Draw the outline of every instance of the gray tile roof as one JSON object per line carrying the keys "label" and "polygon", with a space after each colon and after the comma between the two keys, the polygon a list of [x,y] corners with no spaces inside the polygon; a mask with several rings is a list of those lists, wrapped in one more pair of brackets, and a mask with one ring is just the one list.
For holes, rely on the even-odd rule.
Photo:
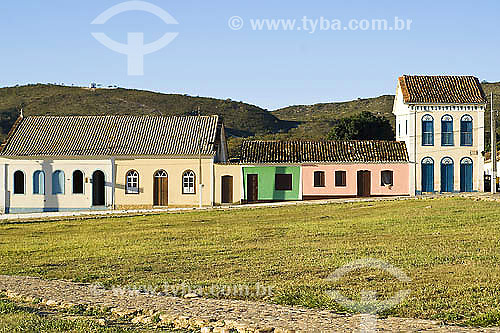
{"label": "gray tile roof", "polygon": [[408,155],[405,143],[396,141],[376,141],[372,140],[360,141],[351,141],[244,141],[242,146],[241,155],[241,163],[303,163],[312,162],[351,163],[363,163],[404,162],[408,162]]}
{"label": "gray tile roof", "polygon": [[[38,156],[126,156],[149,155],[198,155],[198,132],[202,134],[202,155],[213,155],[216,151],[215,143],[218,132],[219,118],[215,116],[202,116],[199,121],[197,116],[187,116],[183,117],[171,116],[46,116],[24,117],[11,132],[0,154],[5,157]],[[198,126],[201,122],[201,132]]]}

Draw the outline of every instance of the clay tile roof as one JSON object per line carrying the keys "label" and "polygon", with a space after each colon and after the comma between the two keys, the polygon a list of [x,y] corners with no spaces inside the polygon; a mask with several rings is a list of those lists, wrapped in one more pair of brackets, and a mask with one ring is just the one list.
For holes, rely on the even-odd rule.
{"label": "clay tile roof", "polygon": [[405,75],[398,78],[401,87],[405,103],[452,104],[486,104],[486,99],[485,94],[479,81],[476,77],[470,76],[415,76]]}
{"label": "clay tile roof", "polygon": [[390,141],[244,141],[242,146],[241,155],[241,163],[245,164],[252,163],[296,163],[319,162],[345,163],[362,162],[372,163],[391,162],[408,162],[408,156],[406,146],[404,142]]}
{"label": "clay tile roof", "polygon": [[215,142],[219,120],[218,116],[202,116],[199,121],[197,116],[178,117],[174,116],[114,116],[40,116],[20,118],[3,147],[0,155],[7,157],[36,156],[113,156],[148,155],[197,155],[199,148],[199,132],[201,132],[203,155],[215,155]]}

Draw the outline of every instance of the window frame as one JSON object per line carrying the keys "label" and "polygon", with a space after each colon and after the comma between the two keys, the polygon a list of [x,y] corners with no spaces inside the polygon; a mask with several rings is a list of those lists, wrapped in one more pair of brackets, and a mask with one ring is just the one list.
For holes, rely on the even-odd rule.
{"label": "window frame", "polygon": [[[421,141],[422,146],[434,146],[434,119],[431,115],[427,114],[423,116],[422,115],[421,121],[422,143]],[[430,123],[431,127],[431,131],[424,131],[424,123]],[[426,138],[430,138],[429,141],[431,142],[427,142]]]}
{"label": "window frame", "polygon": [[[65,193],[65,172],[62,170],[55,170],[52,174],[52,195],[64,195]],[[58,184],[62,187],[62,192],[55,192],[54,181],[54,176],[56,173],[61,174],[62,174],[62,178],[63,182],[62,184]]]}
{"label": "window frame", "polygon": [[[293,174],[291,173],[275,173],[275,185],[274,187],[275,191],[292,191],[293,189]],[[285,177],[285,175],[287,179],[287,183],[284,185],[281,184],[281,180],[280,182],[278,182],[278,178],[280,178]],[[288,181],[288,177],[289,179],[289,184]],[[285,185],[289,185],[290,186],[285,186]]]}
{"label": "window frame", "polygon": [[[465,147],[469,146],[473,146],[473,117],[467,114],[466,114],[461,117],[460,122],[460,146],[465,146]],[[470,123],[470,132],[467,132],[463,131],[463,124],[465,124],[466,123]],[[465,140],[465,138],[470,138],[470,142],[469,140]],[[464,118],[469,118],[465,121]]]}
{"label": "window frame", "polygon": [[[140,193],[139,187],[140,181],[140,175],[138,171],[134,169],[133,169],[126,171],[125,178],[125,194],[130,194],[135,195]],[[129,177],[136,177],[136,181],[132,180],[130,183],[129,180]],[[137,187],[133,187],[129,186],[129,183],[133,184],[134,182],[136,183]],[[137,175],[132,175],[134,173]]]}
{"label": "window frame", "polygon": [[[347,171],[343,170],[335,170],[334,173],[334,181],[335,187],[347,187]],[[344,181],[339,184],[337,181],[337,174],[340,174],[344,176],[341,176],[341,180],[343,180]]]}
{"label": "window frame", "polygon": [[[443,115],[441,119],[441,146],[454,146],[454,129],[453,118],[452,116],[447,114],[448,115]],[[444,123],[451,124],[451,131],[444,131]],[[449,143],[445,143],[446,140],[443,139],[446,137],[451,138],[450,142]],[[449,118],[451,120],[446,120]]]}
{"label": "window frame", "polygon": [[[35,170],[33,173],[33,187],[32,189],[33,195],[45,195],[46,193],[46,187],[45,172],[42,170]],[[39,178],[37,179],[38,183],[39,192],[35,192],[35,177],[37,174],[41,174],[43,177],[43,191],[40,191],[41,186],[40,185]]]}
{"label": "window frame", "polygon": [[[72,194],[85,194],[85,176],[84,172],[78,169],[77,169],[72,172]],[[82,192],[75,192],[75,174],[76,172],[80,172],[82,176]]]}
{"label": "window frame", "polygon": [[[26,195],[26,175],[24,171],[22,170],[16,170],[13,174],[13,184],[12,193],[15,195]],[[23,178],[23,192],[21,193],[16,193],[16,174],[22,174]]]}
{"label": "window frame", "polygon": [[[182,174],[182,184],[181,182],[182,190],[182,194],[184,194],[191,195],[196,194],[196,173],[192,170],[188,169],[190,170],[185,170]],[[187,187],[185,186],[186,182],[186,177],[188,186]],[[192,188],[192,190],[188,191],[185,190],[190,188]],[[190,183],[192,177],[192,186],[190,186]],[[190,174],[192,175],[187,175]]]}
{"label": "window frame", "polygon": [[[392,170],[381,170],[380,174],[381,180],[381,186],[384,187],[390,187],[394,186],[394,171]],[[385,183],[384,180],[384,174],[387,174],[385,173],[390,174],[390,178],[391,180],[390,184]]]}
{"label": "window frame", "polygon": [[[313,187],[318,188],[322,188],[326,187],[326,178],[325,171],[321,170],[317,170],[313,172]],[[317,174],[320,176],[318,185],[316,182],[316,177]]]}

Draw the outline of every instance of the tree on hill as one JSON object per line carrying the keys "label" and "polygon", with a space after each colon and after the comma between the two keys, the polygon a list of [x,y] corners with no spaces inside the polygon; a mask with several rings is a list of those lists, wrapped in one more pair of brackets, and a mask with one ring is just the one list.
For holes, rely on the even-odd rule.
{"label": "tree on hill", "polygon": [[394,140],[394,134],[389,120],[381,116],[377,116],[367,111],[363,111],[362,113],[340,119],[336,123],[329,132],[328,139],[333,140]]}

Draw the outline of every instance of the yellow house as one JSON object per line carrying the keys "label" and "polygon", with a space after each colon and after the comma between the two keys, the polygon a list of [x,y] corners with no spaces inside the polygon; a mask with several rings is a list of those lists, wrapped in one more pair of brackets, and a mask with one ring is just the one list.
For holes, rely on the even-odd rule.
{"label": "yellow house", "polygon": [[[0,192],[0,210],[4,212],[28,212],[99,209],[127,209],[136,208],[209,206],[222,203],[229,195],[223,193],[223,188],[234,193],[239,193],[239,166],[223,166],[227,161],[227,147],[223,125],[218,116],[194,116],[176,117],[154,116],[39,116],[35,117],[20,117],[9,134],[0,154],[0,179],[3,183]],[[236,189],[228,186],[229,176],[236,178],[232,183]],[[231,202],[239,202],[239,196],[235,195]]]}

